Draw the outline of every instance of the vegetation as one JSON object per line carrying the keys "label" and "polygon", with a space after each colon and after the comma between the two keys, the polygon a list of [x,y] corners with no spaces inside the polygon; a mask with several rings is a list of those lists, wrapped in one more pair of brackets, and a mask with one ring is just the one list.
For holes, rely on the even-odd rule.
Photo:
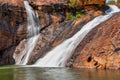
{"label": "vegetation", "polygon": [[66,20],[72,20],[76,18],[80,18],[80,17],[84,16],[84,13],[76,13],[76,15],[74,15],[71,13],[67,13],[66,16]]}
{"label": "vegetation", "polygon": [[85,15],[82,13],[78,13],[76,16],[76,18],[80,18],[81,17]]}
{"label": "vegetation", "polygon": [[[107,3],[108,4],[115,4],[115,1],[113,0]],[[117,3],[120,3],[120,0],[117,0]]]}
{"label": "vegetation", "polygon": [[78,1],[76,0],[70,0],[69,4],[67,4],[71,7],[75,7],[76,2]]}

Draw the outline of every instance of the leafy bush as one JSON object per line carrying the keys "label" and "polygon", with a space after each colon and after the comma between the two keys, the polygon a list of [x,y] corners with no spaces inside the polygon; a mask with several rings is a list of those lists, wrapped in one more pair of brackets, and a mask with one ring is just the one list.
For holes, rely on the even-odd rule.
{"label": "leafy bush", "polygon": [[77,15],[76,13],[76,18],[79,18],[85,15],[82,13],[78,13]]}
{"label": "leafy bush", "polygon": [[67,4],[71,7],[75,7],[75,5],[77,0],[70,0],[69,4]]}
{"label": "leafy bush", "polygon": [[[116,1],[112,0],[111,1],[106,4],[115,4],[115,2]],[[120,0],[117,0],[117,3],[120,3]]]}
{"label": "leafy bush", "polygon": [[75,16],[71,13],[67,13],[66,18],[66,20],[72,20],[76,18],[80,18],[81,17],[85,15],[82,13],[77,13]]}

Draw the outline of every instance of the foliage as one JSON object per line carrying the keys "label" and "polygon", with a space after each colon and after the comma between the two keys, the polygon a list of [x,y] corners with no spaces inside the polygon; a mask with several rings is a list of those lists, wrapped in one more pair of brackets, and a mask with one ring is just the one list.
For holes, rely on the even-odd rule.
{"label": "foliage", "polygon": [[106,4],[114,4],[116,2],[113,1],[111,1]]}
{"label": "foliage", "polygon": [[76,18],[80,18],[81,17],[85,15],[82,13],[76,13],[76,15],[74,15],[71,13],[67,13],[66,18],[66,20],[72,20]]}
{"label": "foliage", "polygon": [[67,13],[66,16],[66,20],[70,20],[73,19],[72,17],[71,19],[72,15],[71,13]]}
{"label": "foliage", "polygon": [[79,18],[85,15],[82,13],[78,13],[77,15],[76,13],[76,18]]}
{"label": "foliage", "polygon": [[75,7],[76,2],[78,1],[76,0],[70,0],[69,4],[67,4],[71,7]]}
{"label": "foliage", "polygon": [[[106,4],[115,4],[115,1],[113,0],[114,1],[110,1]],[[120,3],[120,0],[117,0],[117,3]]]}

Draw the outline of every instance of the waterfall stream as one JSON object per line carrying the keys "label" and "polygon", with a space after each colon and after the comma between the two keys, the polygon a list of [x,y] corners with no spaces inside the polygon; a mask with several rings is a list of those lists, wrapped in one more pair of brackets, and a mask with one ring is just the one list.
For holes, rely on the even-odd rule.
{"label": "waterfall stream", "polygon": [[[19,65],[23,65],[27,64],[28,61],[31,53],[32,53],[33,50],[39,37],[39,33],[40,27],[38,19],[39,21],[38,16],[37,12],[36,14],[35,14],[32,8],[29,4],[28,1],[24,1],[24,3],[26,10],[27,14],[28,18],[27,16],[28,23],[27,30],[28,34],[28,38],[26,44],[25,45],[25,49],[19,54],[23,54],[22,55],[18,57],[21,59],[17,59],[16,64]],[[15,55],[14,58],[16,58]]]}
{"label": "waterfall stream", "polygon": [[106,3],[108,3],[112,1],[115,1],[113,2],[117,3],[117,0],[106,0]]}
{"label": "waterfall stream", "polygon": [[110,5],[110,8],[107,12],[106,10],[106,15],[102,15],[97,17],[91,21],[87,23],[87,24],[83,26],[83,28],[79,31],[72,37],[66,40],[62,43],[49,52],[42,58],[39,59],[34,65],[34,66],[45,67],[65,67],[66,61],[69,60],[67,59],[71,57],[72,53],[82,40],[93,28],[98,27],[96,26],[107,20],[114,14],[112,13],[118,12],[120,11],[118,7],[114,5]]}

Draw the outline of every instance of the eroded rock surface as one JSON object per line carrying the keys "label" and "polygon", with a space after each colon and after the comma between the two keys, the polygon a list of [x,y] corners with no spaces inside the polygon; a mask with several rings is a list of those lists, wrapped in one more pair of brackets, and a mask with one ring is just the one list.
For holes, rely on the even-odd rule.
{"label": "eroded rock surface", "polygon": [[116,14],[110,19],[101,24],[96,28],[91,31],[84,39],[79,45],[76,50],[75,49],[74,55],[71,60],[72,62],[73,60],[73,67],[82,68],[89,68],[106,69],[119,69],[120,67],[120,14],[118,13]]}
{"label": "eroded rock surface", "polygon": [[[16,6],[8,5],[9,4],[4,4],[0,6],[0,53],[1,57],[0,55],[1,58],[0,62],[2,62],[1,60],[3,60],[5,65],[6,63],[7,65],[7,61],[4,61],[6,57],[7,60],[8,55],[10,58],[9,54],[10,55],[14,54],[12,53],[14,52],[13,49],[12,47],[15,46],[22,40],[27,37],[26,27],[27,23],[26,13],[24,8]],[[9,50],[11,51],[10,49],[12,48],[12,51],[13,52],[8,52],[8,51],[6,53],[6,50]],[[10,62],[9,60],[8,63]],[[12,57],[11,55],[11,59]]]}
{"label": "eroded rock surface", "polygon": [[[106,11],[104,10],[106,7],[101,9],[100,6],[105,5],[105,0],[99,0],[101,1],[95,0],[83,0],[85,2],[81,2],[82,0],[76,0],[75,4],[74,5],[76,4],[76,6],[71,6],[72,4],[70,4],[70,0],[29,0],[30,4],[35,9],[33,10],[38,12],[40,21],[41,28],[40,33],[41,34],[38,41],[36,46],[32,53],[28,64],[32,64],[36,62],[39,58],[43,57],[46,53],[61,43],[65,40],[71,37],[82,28],[82,26],[86,24],[89,21],[98,16],[102,14],[102,11],[99,10],[101,10]],[[120,55],[119,56],[120,50],[120,44],[119,46],[120,40],[120,35],[119,37],[120,31],[120,14],[116,13],[112,18],[108,20],[101,24],[90,32],[79,45],[75,51],[73,52],[73,56],[68,62],[67,66],[79,68],[87,68],[108,69],[119,69],[120,67],[120,59],[119,61]],[[26,11],[24,7],[23,0],[11,0],[13,1],[7,0],[0,0],[0,45],[1,43],[0,50],[0,63],[1,65],[8,64],[12,64],[16,62],[13,58],[13,54],[15,54],[18,56],[22,55],[20,53],[24,48],[24,44],[26,43],[27,33],[27,29],[26,31],[27,25],[27,18]],[[82,12],[85,14],[85,16],[83,17],[72,19],[67,20],[66,18],[68,12],[72,14],[72,16],[77,14],[76,13],[78,12],[75,7],[79,7],[77,6],[85,6],[83,7],[85,8],[79,10]],[[66,9],[64,9],[69,7],[70,11]],[[43,5],[42,7],[38,5]],[[61,8],[63,9],[59,9],[59,7]],[[83,9],[85,10],[83,11],[80,10],[84,10]],[[98,4],[97,6],[95,5]],[[93,5],[92,7],[90,6]],[[56,10],[51,10],[54,9]]]}

